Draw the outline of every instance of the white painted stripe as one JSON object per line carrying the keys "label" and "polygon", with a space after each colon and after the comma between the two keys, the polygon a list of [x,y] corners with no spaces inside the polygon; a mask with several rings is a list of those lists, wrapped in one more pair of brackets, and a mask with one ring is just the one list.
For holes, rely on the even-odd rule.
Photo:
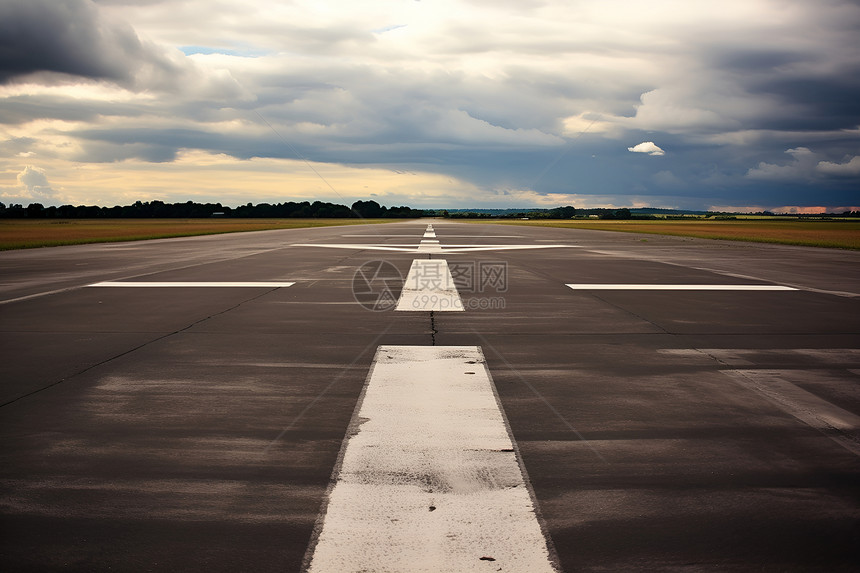
{"label": "white painted stripe", "polygon": [[438,253],[442,252],[461,253],[466,253],[480,251],[492,251],[561,248],[582,248],[575,245],[556,244],[552,245],[483,245],[479,246],[469,245],[446,245],[444,249],[437,244],[426,243],[418,246],[403,244],[348,244],[322,243],[320,244],[294,244],[290,246],[299,247],[316,247],[342,249],[387,251],[411,253]]}
{"label": "white painted stripe", "polygon": [[429,232],[425,232],[423,235],[424,238],[436,238],[436,236],[434,232],[430,231]]}
{"label": "white painted stripe", "polygon": [[374,250],[400,252],[416,252],[416,247],[413,245],[390,245],[368,244],[345,244],[323,243],[321,244],[295,244],[291,246],[304,247],[316,247],[342,249],[367,250]]}
{"label": "white painted stripe", "polygon": [[517,571],[539,573],[555,571],[547,545],[480,347],[380,346],[341,453],[341,463],[328,496],[328,505],[309,552],[308,573],[338,573],[350,571],[433,572]]}
{"label": "white painted stripe", "polygon": [[91,287],[141,287],[145,288],[150,287],[247,287],[278,288],[289,287],[295,284],[295,282],[157,282],[125,281],[107,281],[87,285]]}
{"label": "white painted stripe", "polygon": [[565,285],[574,290],[687,290],[691,291],[695,290],[702,291],[794,291],[799,289],[778,285],[737,285],[715,284],[567,284]]}
{"label": "white painted stripe", "polygon": [[480,246],[456,245],[446,246],[444,251],[454,253],[468,253],[480,251],[494,251],[517,250],[531,250],[555,248],[582,248],[574,245],[554,244],[556,245],[484,245]]}
{"label": "white painted stripe", "polygon": [[384,237],[407,237],[414,238],[415,234],[393,234],[371,233],[366,233],[362,234],[344,234],[339,236],[342,237],[363,238],[378,239]]}
{"label": "white painted stripe", "polygon": [[412,263],[399,298],[395,311],[463,311],[464,308],[446,260],[440,259],[427,260],[423,259],[415,259]]}

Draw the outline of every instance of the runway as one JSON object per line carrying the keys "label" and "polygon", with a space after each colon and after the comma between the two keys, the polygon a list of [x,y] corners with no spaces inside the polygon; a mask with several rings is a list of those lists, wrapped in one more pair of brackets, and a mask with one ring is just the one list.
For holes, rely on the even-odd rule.
{"label": "runway", "polygon": [[[604,232],[416,220],[394,224],[273,231],[0,253],[0,568],[9,571],[330,571],[334,570],[467,571],[856,571],[860,553],[860,252]],[[383,510],[356,505],[368,497],[340,492],[372,491],[391,504]],[[381,363],[382,348],[401,358],[413,375]],[[336,528],[362,532],[345,553]],[[411,423],[392,415],[406,408],[434,422]],[[389,404],[400,382],[411,389]],[[524,547],[511,550],[513,530]],[[481,414],[461,405],[475,401]]]}

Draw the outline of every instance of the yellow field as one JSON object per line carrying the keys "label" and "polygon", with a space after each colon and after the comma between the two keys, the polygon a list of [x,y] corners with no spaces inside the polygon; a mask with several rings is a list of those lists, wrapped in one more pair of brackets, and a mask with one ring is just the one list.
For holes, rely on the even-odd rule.
{"label": "yellow field", "polygon": [[0,250],[105,242],[125,241],[250,231],[392,222],[397,219],[223,219],[72,219],[68,220],[50,219],[0,219]]}
{"label": "yellow field", "polygon": [[849,249],[860,249],[860,221],[815,221],[767,219],[751,220],[628,220],[615,221],[597,220],[525,220],[503,221],[471,221],[462,219],[471,222],[490,222],[507,224],[585,229],[683,236],[712,239],[734,240]]}

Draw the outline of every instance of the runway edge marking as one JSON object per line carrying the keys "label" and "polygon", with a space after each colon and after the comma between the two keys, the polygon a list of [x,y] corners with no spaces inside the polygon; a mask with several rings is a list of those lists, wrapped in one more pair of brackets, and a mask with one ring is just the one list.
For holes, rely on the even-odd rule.
{"label": "runway edge marking", "polygon": [[560,571],[552,544],[542,528],[530,487],[480,346],[405,346],[385,345],[379,346],[334,469],[324,509],[319,517],[302,567],[306,573],[354,571],[391,571],[469,573],[476,571],[527,571],[536,573]]}

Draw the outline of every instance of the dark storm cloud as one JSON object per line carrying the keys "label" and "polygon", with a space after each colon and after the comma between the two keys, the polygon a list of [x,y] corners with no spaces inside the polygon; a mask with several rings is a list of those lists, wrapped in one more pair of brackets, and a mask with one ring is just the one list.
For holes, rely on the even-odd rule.
{"label": "dark storm cloud", "polygon": [[73,100],[57,95],[42,95],[38,96],[22,95],[5,98],[0,109],[0,124],[17,125],[29,122],[35,118],[52,119],[67,121],[93,121],[100,117],[108,116],[123,117],[136,117],[146,112],[140,105],[116,103],[108,107],[85,100]]}
{"label": "dark storm cloud", "polygon": [[[860,59],[850,39],[846,38],[843,46],[838,48],[822,47],[817,50],[800,51],[796,49],[774,50],[744,49],[712,47],[709,56],[704,59],[719,73],[752,96],[767,96],[777,105],[772,114],[764,114],[744,126],[748,129],[810,130],[828,130],[856,127],[860,122]],[[856,37],[860,37],[860,29],[856,29]]]}
{"label": "dark storm cloud", "polygon": [[142,44],[133,29],[129,26],[106,22],[101,18],[95,5],[86,0],[12,0],[0,3],[0,82],[6,82],[13,78],[37,72],[52,72],[95,79],[105,79],[127,84],[133,80],[135,72],[144,64],[168,68],[170,64]]}
{"label": "dark storm cloud", "polygon": [[785,13],[795,15],[798,25],[782,28],[764,26],[759,34],[741,36],[733,38],[729,35],[690,40],[710,74],[755,98],[761,96],[773,103],[773,109],[755,118],[747,118],[743,127],[747,129],[798,130],[829,130],[852,129],[860,125],[860,12],[860,2],[839,0],[822,0],[818,2],[787,2],[783,8]]}
{"label": "dark storm cloud", "polygon": [[811,54],[798,50],[791,50],[787,49],[779,50],[767,48],[763,49],[737,49],[731,46],[712,46],[709,58],[716,68],[727,70],[742,74],[746,73],[757,74],[777,68],[804,62],[812,62],[814,58]]}
{"label": "dark storm cloud", "polygon": [[[443,174],[494,193],[514,190],[659,201],[656,206],[704,206],[744,200],[776,205],[815,189],[815,199],[829,188],[839,197],[858,182],[860,103],[859,5],[836,0],[771,2],[731,0],[722,3],[628,2],[624,11],[598,0],[573,3],[474,0],[458,3],[456,18],[436,3],[339,3],[337,11],[314,3],[179,0],[40,0],[7,2],[0,12],[0,130],[7,129],[7,141],[24,134],[42,142],[32,151],[82,162],[169,162],[190,150],[239,158],[282,158]],[[666,153],[631,153],[647,142]],[[787,150],[809,149],[804,163]],[[57,74],[65,74],[63,88],[56,87]],[[66,84],[76,82],[76,91],[66,94]]]}
{"label": "dark storm cloud", "polygon": [[753,83],[750,87],[751,93],[760,93],[772,95],[784,104],[787,109],[800,109],[801,113],[789,115],[766,127],[784,129],[829,130],[845,128],[854,128],[860,125],[860,64],[839,71],[836,75],[828,77],[818,77],[811,75],[804,77],[780,77]]}
{"label": "dark storm cloud", "polygon": [[243,155],[240,151],[245,147],[241,139],[202,130],[171,128],[156,129],[152,128],[117,128],[115,129],[83,130],[74,132],[75,136],[83,141],[82,151],[77,160],[95,162],[111,162],[134,158],[157,163],[174,160],[180,148],[205,149],[221,153],[227,153],[239,157]]}

